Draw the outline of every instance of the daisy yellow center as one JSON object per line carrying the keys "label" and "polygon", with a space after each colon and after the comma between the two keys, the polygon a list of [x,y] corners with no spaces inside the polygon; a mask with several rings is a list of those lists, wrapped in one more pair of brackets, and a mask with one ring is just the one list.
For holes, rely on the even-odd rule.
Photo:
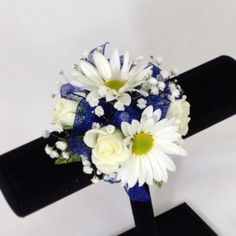
{"label": "daisy yellow center", "polygon": [[117,91],[125,85],[125,81],[118,79],[111,79],[113,80],[108,80],[103,84],[107,87],[113,89]]}
{"label": "daisy yellow center", "polygon": [[140,133],[136,134],[132,140],[132,151],[136,156],[143,155],[147,154],[152,148],[154,143],[154,139],[152,135],[148,133],[141,131]]}

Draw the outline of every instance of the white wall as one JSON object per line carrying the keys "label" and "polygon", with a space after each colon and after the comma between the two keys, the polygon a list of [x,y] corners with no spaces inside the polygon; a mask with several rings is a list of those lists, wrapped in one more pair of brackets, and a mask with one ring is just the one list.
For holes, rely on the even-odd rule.
{"label": "white wall", "polygon": [[[111,41],[111,47],[117,47],[123,50],[128,49],[134,56],[155,54],[164,56],[166,68],[177,67],[182,72],[224,53],[236,57],[236,33],[235,29],[236,15],[236,0],[230,0],[184,0],[128,0],[113,1],[109,0],[91,1],[71,0],[0,0],[0,122],[1,126],[0,139],[0,154],[38,137],[50,121],[53,103],[50,94],[56,91],[55,86],[58,77],[57,72],[62,69],[69,73],[72,64],[77,62],[84,49],[89,49],[106,41]],[[169,184],[161,191],[153,189],[155,212],[159,213],[172,207],[180,202],[188,201],[203,218],[219,233],[223,235],[236,235],[236,221],[235,188],[235,147],[235,126],[235,116],[227,121],[189,139],[186,146],[190,154],[189,158],[177,161],[179,172],[171,175]],[[23,236],[33,235],[38,236],[45,235],[112,235],[130,227],[133,222],[127,198],[119,186],[112,186],[104,184],[92,186],[24,219],[17,218],[10,210],[0,194],[0,223],[1,235],[8,236],[18,235]],[[105,217],[98,217],[101,213]]]}

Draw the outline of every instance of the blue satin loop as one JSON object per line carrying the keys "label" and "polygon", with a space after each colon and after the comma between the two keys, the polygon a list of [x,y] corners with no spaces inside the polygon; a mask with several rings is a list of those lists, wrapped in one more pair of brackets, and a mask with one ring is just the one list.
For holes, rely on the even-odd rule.
{"label": "blue satin loop", "polygon": [[91,157],[91,148],[88,147],[83,141],[82,137],[78,136],[83,136],[86,131],[91,129],[92,127],[93,122],[98,122],[99,124],[103,123],[102,119],[96,116],[94,112],[94,108],[91,107],[85,99],[81,99],[77,107],[74,123],[72,132],[71,133],[69,143],[69,148],[75,153],[79,155],[84,155],[90,159]]}
{"label": "blue satin loop", "polygon": [[145,185],[139,186],[138,187],[138,182],[134,187],[130,188],[127,188],[127,186],[124,187],[127,193],[132,201],[140,201],[142,202],[150,200],[150,195],[146,190],[144,186]]}
{"label": "blue satin loop", "polygon": [[108,179],[103,179],[103,181],[113,184],[121,182],[119,181],[121,180],[117,180],[116,178],[110,178]]}
{"label": "blue satin loop", "polygon": [[90,160],[91,158],[91,151],[92,149],[87,146],[83,141],[84,140],[80,139],[76,136],[72,134],[71,136],[68,144],[70,149],[74,153],[78,155],[83,155],[89,158]]}
{"label": "blue satin loop", "polygon": [[86,131],[91,129],[92,127],[93,122],[97,122],[100,124],[104,122],[102,119],[95,115],[94,108],[90,106],[88,102],[84,99],[83,100],[82,98],[77,107],[74,123],[73,128],[73,134],[76,135],[83,135]]}
{"label": "blue satin loop", "polygon": [[90,106],[86,99],[82,98],[79,103],[77,107],[74,123],[73,128],[73,134],[76,135],[82,135],[87,131],[91,129],[92,127],[93,122],[100,124],[100,126],[108,125],[110,123],[108,118],[112,115],[111,114],[112,105],[101,100],[100,101],[98,105],[102,107],[104,111],[104,115],[102,117],[98,117],[95,113],[95,108]]}
{"label": "blue satin loop", "polygon": [[161,70],[160,68],[155,65],[151,63],[148,64],[152,66],[151,71],[152,69],[152,76],[155,77],[156,77],[160,74]]}
{"label": "blue satin loop", "polygon": [[76,87],[69,83],[68,83],[61,85],[60,91],[61,97],[69,100],[80,100],[81,96],[78,94],[76,93],[79,92],[83,92],[85,91],[81,89],[77,87]]}
{"label": "blue satin loop", "polygon": [[104,56],[105,52],[105,50],[108,43],[109,45],[109,42],[107,42],[91,50],[88,55],[86,59],[84,59],[94,65],[93,55],[94,51],[95,51],[99,48],[103,49],[101,51]]}
{"label": "blue satin loop", "polygon": [[127,121],[125,122],[131,123],[131,121],[135,119],[135,120],[139,120],[141,116],[142,111],[136,105],[136,103],[132,103],[129,107],[126,106],[124,111],[119,111],[115,110],[115,111],[111,118],[111,125],[112,123],[115,127],[120,128],[123,121]]}
{"label": "blue satin loop", "polygon": [[170,102],[168,98],[168,94],[162,93],[164,94],[156,95],[150,95],[144,99],[148,100],[147,101],[147,104],[148,106],[151,105],[153,106],[154,110],[160,109],[161,111],[161,119],[165,118],[170,104]]}

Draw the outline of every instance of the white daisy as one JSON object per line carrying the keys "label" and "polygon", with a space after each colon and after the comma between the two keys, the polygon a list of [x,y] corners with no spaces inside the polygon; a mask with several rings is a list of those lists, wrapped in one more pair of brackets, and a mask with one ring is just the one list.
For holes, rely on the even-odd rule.
{"label": "white daisy", "polygon": [[140,121],[134,120],[130,124],[126,122],[122,122],[121,127],[123,133],[130,142],[130,149],[133,155],[119,168],[117,179],[121,181],[124,185],[127,183],[128,187],[132,187],[138,182],[140,186],[146,183],[150,185],[154,180],[159,181],[167,182],[168,176],[166,170],[175,171],[175,166],[173,162],[169,157],[168,154],[172,154],[185,156],[186,152],[180,145],[182,142],[181,134],[178,133],[178,127],[175,119],[169,120],[167,118],[160,120],[161,112],[159,109],[154,111],[152,106],[148,106],[143,112]]}
{"label": "white daisy", "polygon": [[86,60],[81,60],[77,69],[75,73],[74,72],[75,80],[71,83],[90,92],[87,97],[88,102],[95,107],[97,104],[97,100],[104,97],[108,103],[109,102],[115,100],[119,101],[123,106],[129,106],[131,102],[131,96],[127,93],[132,91],[136,91],[140,93],[145,96],[149,95],[145,91],[136,88],[141,85],[151,76],[151,67],[147,67],[147,64],[141,63],[135,65],[129,58],[129,53],[125,52],[123,56],[123,64],[121,61],[119,53],[115,48],[109,61],[102,53],[98,51],[94,51],[93,56],[94,65]]}

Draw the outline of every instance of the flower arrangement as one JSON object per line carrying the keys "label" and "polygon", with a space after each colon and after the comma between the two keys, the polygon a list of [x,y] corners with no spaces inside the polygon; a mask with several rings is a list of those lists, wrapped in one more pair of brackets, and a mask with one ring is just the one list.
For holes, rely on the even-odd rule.
{"label": "flower arrangement", "polygon": [[[74,64],[72,76],[70,80],[65,77],[63,72],[59,73],[67,80],[60,87],[60,93],[57,97],[53,117],[54,131],[62,132],[54,146],[47,145],[45,149],[46,153],[55,160],[55,164],[64,164],[74,162],[82,162],[84,173],[90,175],[93,183],[103,180],[112,183],[121,182],[132,200],[147,200],[149,196],[145,191],[144,184],[152,185],[153,183],[159,186],[166,182],[168,178],[168,171],[175,171],[175,166],[169,155],[176,155],[185,156],[186,152],[182,147],[182,136],[187,134],[188,128],[190,106],[175,78],[175,71],[169,72],[162,70],[160,66],[162,61],[160,57],[147,59],[139,58],[131,60],[128,51],[120,54],[116,48],[108,59],[105,55],[106,43],[85,54],[78,64]],[[48,137],[55,134],[45,130],[44,137]]]}

